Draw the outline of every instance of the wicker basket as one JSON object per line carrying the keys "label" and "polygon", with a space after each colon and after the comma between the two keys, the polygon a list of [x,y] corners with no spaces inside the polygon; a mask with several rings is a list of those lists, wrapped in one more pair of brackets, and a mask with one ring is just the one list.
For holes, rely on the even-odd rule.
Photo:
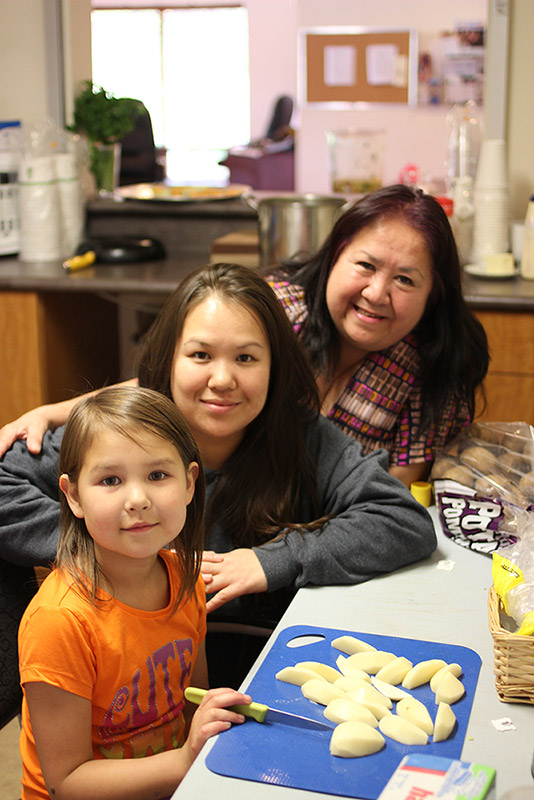
{"label": "wicker basket", "polygon": [[489,614],[489,626],[494,645],[494,661],[495,683],[498,696],[502,702],[534,703],[534,636],[517,635],[502,628],[500,614],[505,609],[493,585],[489,592],[488,606]]}

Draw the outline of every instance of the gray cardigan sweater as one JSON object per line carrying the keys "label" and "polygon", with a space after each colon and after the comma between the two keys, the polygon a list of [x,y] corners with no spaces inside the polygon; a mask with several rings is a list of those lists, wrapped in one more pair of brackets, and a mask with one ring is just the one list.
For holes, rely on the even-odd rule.
{"label": "gray cardigan sweater", "polygon": [[[312,464],[316,464],[316,486],[320,513],[331,516],[320,529],[308,532],[289,530],[277,541],[269,541],[254,548],[267,577],[269,592],[287,598],[279,606],[285,606],[290,595],[303,585],[355,584],[431,555],[437,544],[430,516],[402,484],[388,473],[388,459],[385,451],[379,450],[364,457],[359,444],[347,437],[328,421],[319,416],[308,428],[308,443]],[[0,463],[0,558],[20,565],[46,565],[54,559],[57,547],[59,518],[58,455],[64,428],[45,434],[41,455],[29,454],[24,441],[16,442]],[[232,534],[216,520],[206,532],[206,548],[221,552],[233,549]],[[308,522],[313,519],[311,498],[305,498],[297,522]],[[208,503],[218,479],[217,471],[206,470]]]}

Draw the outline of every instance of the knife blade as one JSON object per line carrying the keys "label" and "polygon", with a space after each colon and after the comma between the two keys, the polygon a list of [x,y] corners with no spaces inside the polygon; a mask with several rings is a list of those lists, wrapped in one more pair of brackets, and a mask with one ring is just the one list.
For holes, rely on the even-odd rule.
{"label": "knife blade", "polygon": [[[252,702],[248,705],[237,704],[229,707],[234,711],[261,723],[280,723],[288,725],[307,729],[326,730],[333,732],[333,727],[325,723],[298,715],[273,709],[264,704]],[[185,696],[187,700],[199,705],[207,690],[194,687],[187,687],[185,690]]]}

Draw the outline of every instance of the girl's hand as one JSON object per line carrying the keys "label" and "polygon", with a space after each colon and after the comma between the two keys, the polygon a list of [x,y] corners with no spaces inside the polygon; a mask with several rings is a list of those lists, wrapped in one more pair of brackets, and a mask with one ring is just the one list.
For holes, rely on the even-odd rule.
{"label": "girl's hand", "polygon": [[232,711],[227,707],[238,704],[250,704],[251,700],[250,696],[229,688],[216,688],[208,691],[202,700],[192,719],[189,735],[182,749],[190,758],[192,763],[207,740],[213,736],[229,728],[233,724],[241,724],[246,720],[242,714]]}
{"label": "girl's hand", "polygon": [[258,593],[267,591],[268,586],[265,574],[258,558],[252,549],[239,548],[228,553],[218,554],[211,551],[204,551],[201,568],[201,572],[208,592],[214,594],[207,603],[207,612],[212,611],[239,596],[252,593]]}

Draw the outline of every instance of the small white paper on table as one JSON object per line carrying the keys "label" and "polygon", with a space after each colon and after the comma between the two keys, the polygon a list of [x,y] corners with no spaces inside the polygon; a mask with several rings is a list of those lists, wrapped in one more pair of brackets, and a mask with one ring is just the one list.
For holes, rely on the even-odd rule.
{"label": "small white paper on table", "polygon": [[356,84],[356,48],[349,45],[338,45],[336,46],[325,46],[324,51],[323,77],[325,86],[352,86]]}
{"label": "small white paper on table", "polygon": [[366,60],[367,82],[370,85],[395,85],[397,78],[397,68],[398,46],[391,44],[379,44],[377,45],[369,45],[366,49]]}

